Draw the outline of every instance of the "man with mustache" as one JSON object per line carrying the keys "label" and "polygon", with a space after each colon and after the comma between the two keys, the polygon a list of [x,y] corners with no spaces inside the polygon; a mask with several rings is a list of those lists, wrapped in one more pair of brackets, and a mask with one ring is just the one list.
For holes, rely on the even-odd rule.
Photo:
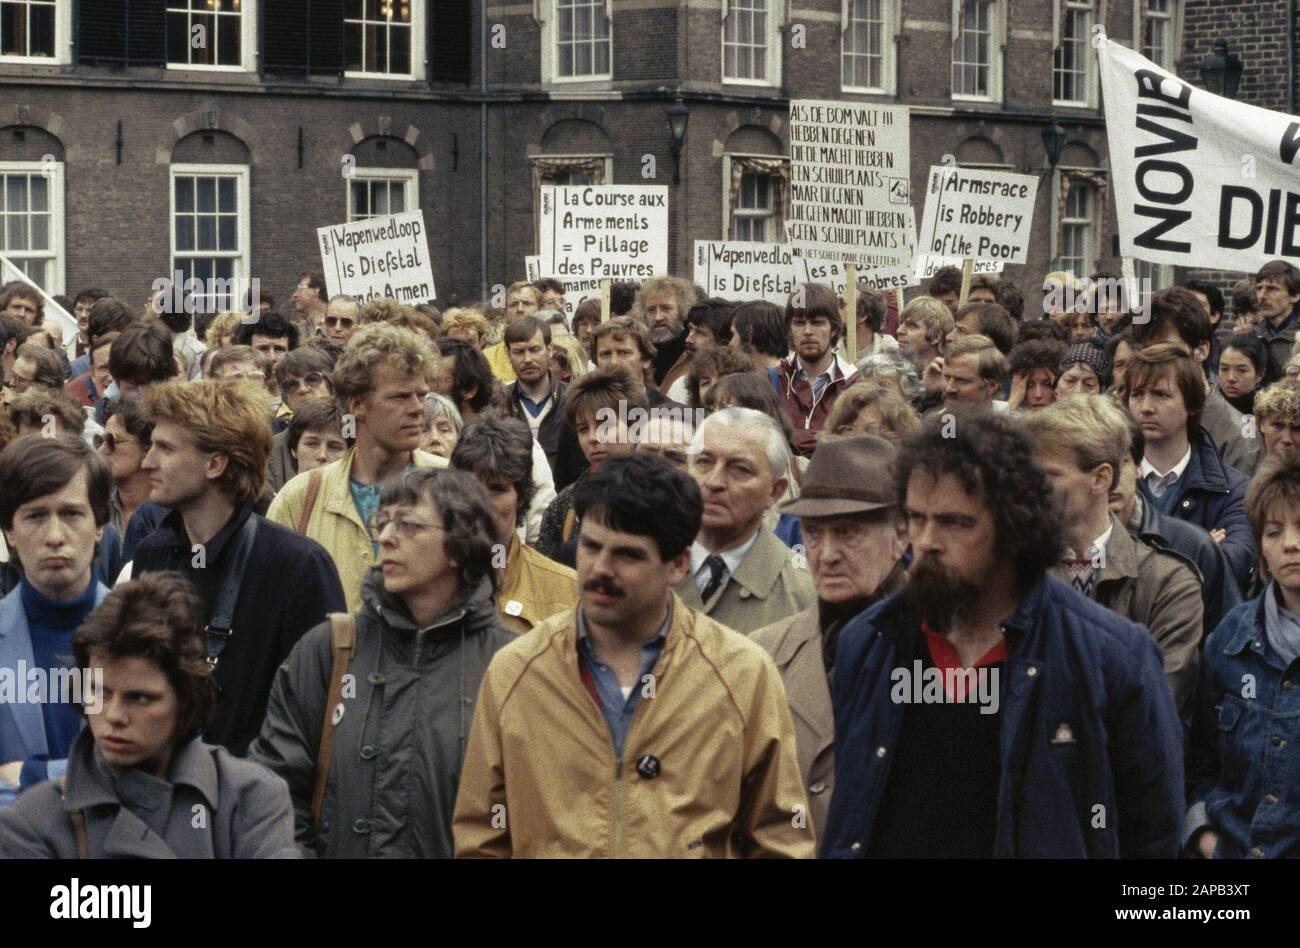
{"label": "man with mustache", "polygon": [[[837,783],[822,841],[822,855],[839,858],[890,857],[1173,857],[1180,848],[1184,798],[1181,724],[1163,674],[1161,651],[1146,629],[1114,614],[1044,573],[1063,553],[1063,533],[1048,479],[1033,459],[1033,446],[1016,420],[990,413],[955,410],[949,420],[935,416],[901,454],[894,485],[907,520],[914,558],[907,587],[852,621],[839,636],[832,682]],[[941,688],[899,688],[909,675],[940,682]]]}
{"label": "man with mustache", "polygon": [[690,355],[687,345],[686,315],[697,300],[695,289],[688,281],[676,277],[662,276],[649,279],[642,284],[636,296],[633,316],[647,328],[655,350],[653,368],[653,384],[661,391],[666,392],[673,383],[688,371]]}
{"label": "man with mustache", "polygon": [[457,857],[595,857],[599,858],[810,857],[815,849],[796,758],[793,726],[778,672],[762,648],[685,605],[672,591],[689,569],[690,545],[700,523],[702,500],[694,482],[659,456],[636,452],[612,457],[579,484],[576,505],[581,521],[577,558],[580,599],[577,607],[548,618],[494,655],[479,690],[453,821]]}

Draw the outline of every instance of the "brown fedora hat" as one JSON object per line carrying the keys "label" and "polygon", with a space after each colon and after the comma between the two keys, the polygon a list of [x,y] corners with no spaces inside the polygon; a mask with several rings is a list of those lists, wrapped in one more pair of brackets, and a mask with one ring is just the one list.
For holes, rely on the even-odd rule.
{"label": "brown fedora hat", "polygon": [[781,504],[780,513],[801,517],[829,517],[864,513],[896,506],[894,467],[898,453],[895,445],[879,436],[865,434],[850,436],[831,436],[820,440],[802,482],[799,498]]}

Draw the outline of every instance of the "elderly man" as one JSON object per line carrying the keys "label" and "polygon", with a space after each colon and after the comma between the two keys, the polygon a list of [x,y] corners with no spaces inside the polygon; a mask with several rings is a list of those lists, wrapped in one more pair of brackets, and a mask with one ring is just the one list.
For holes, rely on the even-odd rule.
{"label": "elderly man", "polygon": [[942,365],[942,403],[945,410],[958,406],[982,405],[997,411],[1007,411],[1007,402],[996,400],[995,396],[1000,393],[1006,372],[1006,359],[988,337],[976,334],[964,336],[949,343]]}
{"label": "elderly man", "polygon": [[330,342],[340,345],[345,345],[359,326],[360,316],[360,306],[355,298],[342,294],[337,294],[330,300],[323,322],[325,338]]}
{"label": "elderly man", "polygon": [[810,462],[799,499],[783,503],[781,512],[798,516],[817,593],[817,604],[787,619],[754,632],[751,638],[772,654],[782,678],[795,725],[797,757],[809,800],[811,824],[820,842],[834,783],[833,716],[829,683],[838,633],[848,621],[902,586],[905,574],[899,562],[906,547],[906,530],[892,486],[892,467],[898,451],[891,443],[872,434],[828,439]]}
{"label": "elderly man", "polygon": [[794,553],[764,523],[764,515],[787,492],[791,454],[783,432],[771,417],[753,409],[728,407],[708,417],[696,432],[690,448],[690,470],[700,488],[704,501],[700,531],[690,550],[690,570],[675,588],[684,603],[726,626],[746,634],[816,605],[816,592],[811,575],[797,561]]}
{"label": "elderly man", "polygon": [[690,412],[672,412],[667,409],[652,412],[636,434],[636,451],[659,454],[679,470],[689,474],[689,447],[696,430]]}

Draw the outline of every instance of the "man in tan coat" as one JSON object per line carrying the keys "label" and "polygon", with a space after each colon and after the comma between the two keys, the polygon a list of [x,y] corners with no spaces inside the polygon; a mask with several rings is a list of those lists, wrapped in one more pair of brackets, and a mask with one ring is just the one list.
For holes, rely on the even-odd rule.
{"label": "man in tan coat", "polygon": [[782,505],[782,512],[798,516],[818,599],[817,605],[753,633],[752,638],[772,655],[783,680],[794,723],[799,767],[810,802],[812,823],[820,843],[834,783],[833,716],[829,682],[839,630],[851,619],[902,587],[905,575],[899,561],[907,545],[905,523],[899,512],[893,484],[893,465],[898,451],[890,442],[872,435],[824,438],[809,466],[800,498]]}
{"label": "man in tan coat", "polygon": [[1198,648],[1203,630],[1203,602],[1196,570],[1176,554],[1160,551],[1133,537],[1109,508],[1110,492],[1115,488],[1130,441],[1129,427],[1121,411],[1105,396],[1073,396],[1032,413],[1025,418],[1026,429],[1035,443],[1035,459],[1051,483],[1069,543],[1065,560],[1050,569],[1049,573],[1113,612],[1146,627],[1163,650],[1165,675],[1179,712],[1187,720],[1197,680]]}
{"label": "man in tan coat", "polygon": [[581,519],[577,556],[580,605],[543,622],[493,656],[479,691],[452,824],[457,857],[813,857],[815,844],[797,764],[793,726],[778,671],[762,648],[684,605],[671,589],[688,568],[690,543],[698,528],[702,501],[695,483],[658,456],[635,453],[611,457],[579,485],[575,506]]}
{"label": "man in tan coat", "polygon": [[802,560],[764,525],[764,515],[787,491],[791,454],[781,428],[769,416],[752,409],[732,407],[711,414],[699,427],[689,449],[689,467],[702,493],[703,509],[699,533],[691,547],[688,574],[677,584],[676,592],[687,606],[701,611],[719,623],[746,634],[814,606],[817,600],[812,578]]}

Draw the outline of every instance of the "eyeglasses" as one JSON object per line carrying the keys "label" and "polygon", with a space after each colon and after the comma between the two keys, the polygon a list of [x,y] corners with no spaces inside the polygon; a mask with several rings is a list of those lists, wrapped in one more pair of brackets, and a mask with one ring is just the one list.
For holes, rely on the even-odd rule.
{"label": "eyeglasses", "polygon": [[1300,375],[1300,365],[1288,365],[1285,369],[1285,374],[1289,377],[1294,378]]}
{"label": "eyeglasses", "polygon": [[381,512],[373,517],[371,522],[374,535],[380,537],[388,525],[394,525],[398,536],[404,539],[412,539],[424,530],[445,530],[446,528],[439,525],[426,523]]}
{"label": "eyeglasses", "polygon": [[324,319],[324,323],[327,328],[341,327],[345,329],[351,329],[354,325],[354,319],[326,315]]}
{"label": "eyeglasses", "polygon": [[308,373],[303,379],[290,378],[280,382],[280,388],[283,394],[288,395],[294,394],[301,385],[311,388],[322,384],[325,380],[325,375],[320,372],[313,371]]}
{"label": "eyeglasses", "polygon": [[115,453],[118,446],[132,444],[136,444],[140,443],[138,439],[134,439],[118,438],[110,432],[103,432],[105,433],[93,435],[93,446],[98,450],[102,448],[106,450],[109,454]]}

